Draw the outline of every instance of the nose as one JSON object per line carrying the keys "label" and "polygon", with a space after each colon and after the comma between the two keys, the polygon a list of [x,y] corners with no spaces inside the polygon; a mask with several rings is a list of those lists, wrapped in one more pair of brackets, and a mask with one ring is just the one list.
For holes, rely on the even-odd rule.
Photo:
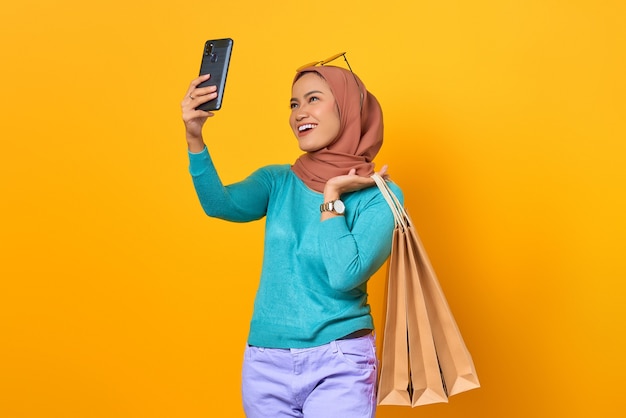
{"label": "nose", "polygon": [[295,112],[295,117],[296,121],[300,121],[307,117],[308,115],[308,113],[303,105],[300,108],[299,106]]}

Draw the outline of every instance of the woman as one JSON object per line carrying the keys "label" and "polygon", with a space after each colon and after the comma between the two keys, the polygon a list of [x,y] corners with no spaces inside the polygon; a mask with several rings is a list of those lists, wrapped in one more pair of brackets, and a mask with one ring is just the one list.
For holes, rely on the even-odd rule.
{"label": "woman", "polygon": [[[196,106],[216,98],[216,87],[196,88],[211,76],[201,76],[192,82],[182,102],[182,109],[190,160],[190,171],[200,202],[207,215],[237,222],[244,222],[266,217],[265,252],[244,361],[242,390],[245,413],[249,417],[374,417],[376,405],[377,362],[372,318],[367,300],[366,282],[384,263],[390,252],[394,220],[386,202],[370,177],[374,172],[373,159],[382,145],[383,133],[382,111],[377,100],[351,71],[331,66],[305,68],[297,72],[292,85],[290,124],[303,155],[292,164],[266,166],[256,171],[243,181],[226,186],[222,185],[202,137],[202,127],[211,113],[195,110]],[[391,183],[394,192],[401,197],[399,188]],[[385,166],[378,174],[386,175]]]}

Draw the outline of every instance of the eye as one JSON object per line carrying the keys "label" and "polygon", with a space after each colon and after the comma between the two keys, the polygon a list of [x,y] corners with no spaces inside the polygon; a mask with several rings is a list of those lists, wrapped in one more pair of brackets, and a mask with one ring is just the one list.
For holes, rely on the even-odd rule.
{"label": "eye", "polygon": [[290,104],[290,108],[292,109],[296,109],[298,107],[298,103],[296,102],[291,102]]}
{"label": "eye", "polygon": [[309,98],[309,102],[312,102],[319,101],[319,98],[316,96],[312,96]]}

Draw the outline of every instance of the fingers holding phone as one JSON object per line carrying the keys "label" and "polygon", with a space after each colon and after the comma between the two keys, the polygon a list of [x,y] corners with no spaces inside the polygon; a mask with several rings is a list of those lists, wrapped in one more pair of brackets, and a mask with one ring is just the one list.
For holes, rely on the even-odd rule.
{"label": "fingers holding phone", "polygon": [[207,82],[210,78],[210,74],[206,74],[198,77],[191,82],[189,87],[181,104],[184,112],[186,107],[190,110],[201,110],[200,114],[211,113],[207,116],[211,116],[214,114],[205,110],[207,109],[201,109],[202,105],[212,100],[214,100],[218,97],[217,86],[213,85],[205,85],[205,87],[198,87],[203,83]]}
{"label": "fingers holding phone", "polygon": [[191,83],[181,103],[182,117],[186,130],[186,135],[190,148],[195,144],[195,148],[199,147],[203,148],[202,129],[207,119],[213,116],[213,112],[197,109],[201,105],[217,98],[217,87],[211,85],[204,87],[197,87],[203,82],[208,81],[211,75],[207,74],[194,79]]}
{"label": "fingers holding phone", "polygon": [[194,118],[203,116],[206,117],[214,115],[210,112],[198,110],[198,106],[216,98],[217,96],[217,87],[215,86],[198,87],[199,84],[209,79],[211,75],[207,74],[194,79],[191,83],[181,103],[183,114],[183,119],[186,121],[190,120]]}

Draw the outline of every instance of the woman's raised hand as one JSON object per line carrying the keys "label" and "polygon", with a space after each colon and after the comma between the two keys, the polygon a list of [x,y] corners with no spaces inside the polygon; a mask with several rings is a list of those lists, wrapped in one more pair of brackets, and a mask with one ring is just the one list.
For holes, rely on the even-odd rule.
{"label": "woman's raised hand", "polygon": [[209,79],[211,75],[207,74],[194,79],[191,83],[181,103],[182,114],[182,118],[185,125],[187,141],[191,152],[198,152],[205,148],[202,135],[202,128],[208,117],[212,117],[214,113],[195,109],[200,105],[216,98],[217,96],[217,86],[211,86],[198,88],[199,84]]}

